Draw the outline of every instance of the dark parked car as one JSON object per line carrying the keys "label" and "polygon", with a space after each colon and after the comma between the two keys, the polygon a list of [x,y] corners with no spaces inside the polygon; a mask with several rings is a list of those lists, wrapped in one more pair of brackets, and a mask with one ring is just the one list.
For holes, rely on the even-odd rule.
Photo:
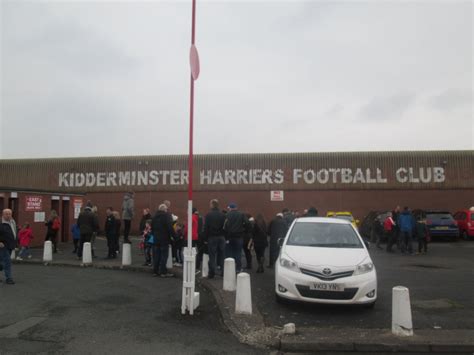
{"label": "dark parked car", "polygon": [[456,241],[459,236],[459,229],[457,223],[453,217],[450,212],[445,211],[431,210],[416,210],[412,212],[417,220],[420,216],[424,219],[426,219],[426,224],[432,241],[433,239],[440,237],[449,237],[452,241]]}
{"label": "dark parked car", "polygon": [[359,227],[359,232],[365,240],[369,240],[374,243],[379,235],[381,240],[385,242],[385,237],[384,233],[383,224],[389,212],[390,211],[370,211],[363,219]]}

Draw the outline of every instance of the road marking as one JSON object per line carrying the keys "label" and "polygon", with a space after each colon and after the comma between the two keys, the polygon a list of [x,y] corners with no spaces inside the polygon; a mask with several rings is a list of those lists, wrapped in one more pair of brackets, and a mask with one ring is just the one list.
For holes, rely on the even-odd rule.
{"label": "road marking", "polygon": [[19,334],[28,329],[42,322],[48,318],[44,317],[31,317],[24,320],[18,322],[6,327],[0,329],[0,338],[18,338]]}

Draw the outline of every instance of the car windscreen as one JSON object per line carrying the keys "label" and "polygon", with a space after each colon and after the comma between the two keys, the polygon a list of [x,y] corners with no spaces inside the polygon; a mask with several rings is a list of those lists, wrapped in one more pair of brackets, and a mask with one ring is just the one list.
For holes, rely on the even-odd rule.
{"label": "car windscreen", "polygon": [[430,214],[427,214],[426,218],[429,220],[453,220],[453,218],[451,214],[447,213],[434,213]]}
{"label": "car windscreen", "polygon": [[299,223],[295,223],[288,238],[287,245],[300,246],[324,247],[331,248],[364,248],[358,236],[351,225],[347,224],[333,223],[321,223],[301,222]]}
{"label": "car windscreen", "polygon": [[336,218],[350,221],[351,223],[354,219],[353,220],[353,216],[349,215],[335,215],[337,216],[333,216]]}

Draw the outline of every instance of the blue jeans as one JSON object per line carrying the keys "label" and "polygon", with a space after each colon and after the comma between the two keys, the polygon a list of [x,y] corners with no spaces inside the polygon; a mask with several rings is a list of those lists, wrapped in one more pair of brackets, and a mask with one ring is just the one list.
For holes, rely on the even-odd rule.
{"label": "blue jeans", "polygon": [[11,271],[11,251],[9,250],[5,247],[1,248],[0,249],[0,262],[3,266],[6,279],[10,279],[12,278]]}
{"label": "blue jeans", "polygon": [[240,272],[242,269],[241,257],[243,246],[243,239],[241,238],[231,238],[230,237],[228,246],[229,244],[230,257],[234,259],[235,260],[236,268],[236,272]]}
{"label": "blue jeans", "polygon": [[168,271],[166,267],[169,251],[168,245],[163,245],[159,246],[154,244],[153,249],[153,264],[154,272],[158,274],[166,274]]}
{"label": "blue jeans", "polygon": [[209,276],[212,277],[215,275],[216,265],[220,265],[222,267],[223,264],[225,248],[226,244],[224,236],[213,236],[208,239],[209,264]]}
{"label": "blue jeans", "polygon": [[23,248],[22,246],[18,255],[18,257],[21,257],[22,258],[32,254],[29,253],[29,247],[27,246],[23,246]]}
{"label": "blue jeans", "polygon": [[152,253],[153,245],[151,245],[147,243],[145,243],[144,252],[145,258],[145,262],[147,263],[151,263],[152,257]]}

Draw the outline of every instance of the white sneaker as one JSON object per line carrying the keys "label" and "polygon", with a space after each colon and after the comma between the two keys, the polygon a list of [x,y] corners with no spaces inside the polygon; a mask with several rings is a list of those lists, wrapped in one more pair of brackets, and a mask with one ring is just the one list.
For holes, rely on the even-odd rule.
{"label": "white sneaker", "polygon": [[18,256],[16,259],[17,260],[22,261],[23,259],[22,258]]}

